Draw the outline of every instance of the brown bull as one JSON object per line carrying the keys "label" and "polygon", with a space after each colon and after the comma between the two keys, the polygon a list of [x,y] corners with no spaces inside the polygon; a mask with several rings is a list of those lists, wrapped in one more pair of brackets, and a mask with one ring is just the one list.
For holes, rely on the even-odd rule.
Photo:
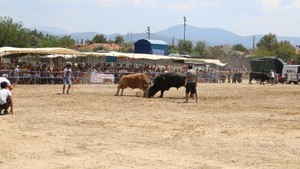
{"label": "brown bull", "polygon": [[128,87],[132,88],[133,89],[138,88],[144,91],[144,97],[146,97],[146,95],[148,92],[149,88],[151,85],[152,84],[150,79],[148,75],[141,73],[137,73],[139,74],[124,75],[120,80],[118,84],[118,86],[116,96],[118,96],[120,88],[121,90],[122,88],[121,95],[123,95],[123,90]]}

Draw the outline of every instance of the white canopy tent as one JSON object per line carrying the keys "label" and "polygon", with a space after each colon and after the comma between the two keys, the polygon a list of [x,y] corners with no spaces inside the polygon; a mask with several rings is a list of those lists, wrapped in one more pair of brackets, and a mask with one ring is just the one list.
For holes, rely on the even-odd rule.
{"label": "white canopy tent", "polygon": [[80,56],[83,57],[82,55],[77,55],[63,54],[53,54],[49,55],[44,55],[39,57],[44,58],[53,58],[62,57],[66,59],[70,59],[75,58]]}
{"label": "white canopy tent", "polygon": [[149,54],[145,54],[129,53],[112,52],[104,53],[99,53],[87,52],[83,52],[85,55],[90,56],[107,56],[118,57],[122,57],[138,59],[157,60],[179,60],[194,61],[198,61],[206,63],[213,64],[220,66],[224,66],[227,64],[222,63],[220,60],[216,59],[207,59],[191,58],[172,56],[153,55]]}
{"label": "white canopy tent", "polygon": [[109,57],[107,56],[116,57],[121,57],[137,59],[154,60],[179,60],[194,61],[198,61],[206,63],[213,64],[220,66],[224,66],[227,65],[223,63],[219,60],[215,59],[205,59],[191,58],[172,56],[167,56],[157,55],[145,54],[131,53],[109,52],[105,53],[87,52],[81,52],[69,49],[63,48],[21,48],[7,47],[4,47],[0,48],[0,57],[7,55],[16,54],[47,54],[39,57],[47,58],[51,58],[62,57],[66,59],[77,57],[96,56],[102,56]]}
{"label": "white canopy tent", "polygon": [[1,48],[0,49],[0,56],[15,54],[29,54],[33,53],[42,54],[63,54],[78,55],[82,55],[82,53],[74,50],[63,48],[21,48],[7,47],[3,47]]}
{"label": "white canopy tent", "polygon": [[86,52],[82,52],[87,56],[107,56],[118,57],[122,57],[138,59],[158,60],[166,60],[170,59],[177,60],[187,60],[187,58],[181,57],[174,57],[159,55],[144,54],[132,53],[126,53],[114,52],[102,53]]}

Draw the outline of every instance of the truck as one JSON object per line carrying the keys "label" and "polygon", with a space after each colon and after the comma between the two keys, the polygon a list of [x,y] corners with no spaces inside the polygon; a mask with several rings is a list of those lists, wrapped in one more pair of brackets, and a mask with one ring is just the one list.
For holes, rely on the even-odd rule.
{"label": "truck", "polygon": [[286,83],[290,84],[291,83],[298,84],[298,76],[297,76],[300,71],[300,65],[284,65],[282,71],[282,76],[284,77],[287,72],[288,77],[287,75],[287,79],[285,79]]}
{"label": "truck", "polygon": [[275,57],[262,57],[264,58],[252,59],[250,62],[252,70],[252,72],[257,72],[266,73],[272,71],[270,70],[274,70],[277,74],[283,74],[282,71],[284,65],[286,65],[286,64],[282,59]]}

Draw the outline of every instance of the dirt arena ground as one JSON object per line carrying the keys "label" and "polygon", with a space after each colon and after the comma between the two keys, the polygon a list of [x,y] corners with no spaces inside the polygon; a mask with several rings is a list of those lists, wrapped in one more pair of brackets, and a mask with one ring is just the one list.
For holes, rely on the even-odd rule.
{"label": "dirt arena ground", "polygon": [[56,169],[86,168],[91,169],[105,168],[118,169],[134,168],[139,169],[153,168],[162,169],[169,168],[173,169],[200,168],[207,169],[258,168],[295,169],[300,167],[300,85],[279,85],[273,86],[269,84],[263,85],[255,84],[251,85],[245,84],[198,84],[200,103],[191,102],[183,104],[184,88],[170,90],[165,93],[165,98],[143,98],[139,90],[126,89],[123,96],[118,97],[114,95],[116,91],[116,85],[74,85],[70,95],[61,95],[62,85],[19,85],[12,91],[15,106],[13,115],[0,115],[0,168],[7,169],[39,169],[43,168]]}

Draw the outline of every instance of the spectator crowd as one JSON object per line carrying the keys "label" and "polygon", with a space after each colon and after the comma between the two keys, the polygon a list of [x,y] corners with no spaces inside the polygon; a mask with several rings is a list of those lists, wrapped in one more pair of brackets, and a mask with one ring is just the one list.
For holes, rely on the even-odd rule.
{"label": "spectator crowd", "polygon": [[[72,71],[76,80],[80,84],[86,84],[90,83],[90,77],[92,72],[99,73],[110,74],[114,74],[117,81],[123,75],[135,73],[145,73],[149,75],[153,80],[157,74],[167,72],[179,72],[183,73],[187,71],[187,67],[179,68],[175,68],[170,70],[168,67],[158,68],[149,65],[139,66],[135,66],[128,64],[118,64],[112,65],[108,63],[100,64],[93,66],[86,64],[79,64],[73,63],[72,67]],[[63,84],[62,75],[64,67],[53,67],[51,68],[45,64],[41,65],[35,65],[28,63],[20,63],[17,65],[2,65],[1,67],[0,74],[7,74],[9,79],[13,82],[17,82],[19,84]],[[235,71],[234,72],[228,71],[205,70],[197,69],[198,78],[200,83],[225,83],[227,78],[227,83],[242,83],[243,73]]]}

